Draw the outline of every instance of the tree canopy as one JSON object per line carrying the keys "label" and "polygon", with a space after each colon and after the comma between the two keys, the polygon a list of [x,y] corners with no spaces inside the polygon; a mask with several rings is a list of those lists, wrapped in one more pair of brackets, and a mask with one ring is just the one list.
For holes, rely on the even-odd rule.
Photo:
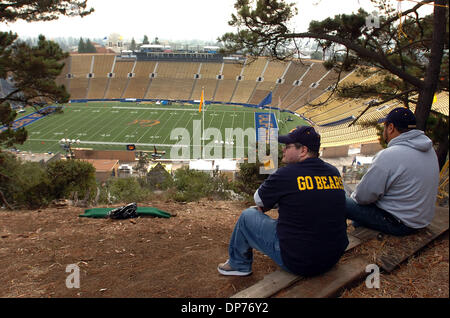
{"label": "tree canopy", "polygon": [[[330,98],[334,95],[341,98],[373,98],[371,102],[360,116],[369,108],[381,105],[392,100],[400,101],[406,108],[414,103],[418,129],[426,131],[435,93],[449,90],[448,64],[449,54],[449,11],[448,0],[427,0],[417,1],[413,7],[402,12],[397,10],[393,0],[371,0],[378,10],[370,14],[360,7],[356,12],[349,14],[339,14],[320,21],[311,21],[307,31],[298,33],[289,29],[292,18],[300,12],[293,3],[288,3],[283,0],[236,0],[235,5],[236,13],[232,15],[229,25],[236,28],[236,32],[226,33],[218,39],[224,46],[223,53],[239,52],[251,56],[269,56],[279,59],[289,59],[300,55],[299,39],[311,39],[316,41],[326,56],[324,66],[339,72],[357,70],[367,76],[376,73],[380,80],[374,84],[361,84],[335,85]],[[442,146],[440,157],[440,165],[448,153],[448,118],[437,120],[446,131],[437,142]],[[424,16],[418,11],[420,7],[433,5],[433,14]]]}
{"label": "tree canopy", "polygon": [[[227,33],[218,39],[225,45],[224,53],[239,52],[255,56],[269,55],[279,59],[291,58],[299,53],[297,39],[315,39],[324,51],[333,50],[328,55],[326,67],[334,67],[341,71],[354,69],[361,66],[374,67],[385,75],[384,80],[388,85],[381,85],[377,88],[371,87],[347,87],[343,90],[335,90],[343,96],[353,96],[358,91],[362,97],[374,96],[380,98],[379,103],[372,103],[372,107],[393,99],[399,99],[416,95],[416,115],[419,129],[425,129],[434,94],[438,90],[448,90],[448,0],[435,0],[433,15],[422,17],[418,11],[421,6],[434,4],[432,0],[423,0],[410,9],[403,12],[395,11],[389,0],[373,0],[379,11],[377,24],[373,23],[374,17],[361,8],[356,13],[335,15],[322,21],[311,21],[307,32],[296,33],[289,30],[290,20],[299,12],[293,3],[289,4],[282,0],[237,0],[235,4],[236,14],[232,14],[229,24],[238,30],[234,33]],[[344,59],[337,59],[338,53],[344,52]]]}
{"label": "tree canopy", "polygon": [[0,1],[0,22],[14,22],[18,20],[24,20],[28,22],[39,21],[48,21],[57,19],[61,16],[85,16],[93,12],[94,8],[87,9],[87,0],[82,1],[76,0],[49,0],[45,1],[29,0],[13,0],[9,1]]}
{"label": "tree canopy", "polygon": [[[49,103],[66,103],[69,99],[69,94],[64,86],[55,83],[55,79],[61,72],[64,66],[63,60],[69,55],[63,52],[56,42],[46,40],[44,36],[40,35],[37,45],[31,46],[23,41],[19,40],[17,34],[10,32],[0,32],[0,80],[6,81],[10,84],[11,89],[0,94],[0,127],[6,127],[0,133],[0,147],[9,147],[17,143],[22,144],[26,139],[27,135],[24,127],[13,131],[12,124],[16,117],[16,113],[12,106],[17,105],[21,107],[31,106],[37,109]],[[66,0],[36,1],[26,0],[22,1],[0,1],[0,23],[13,22],[17,20],[36,21],[50,21],[64,15],[71,16],[84,16],[91,13],[94,9],[86,9],[86,1],[70,1]]]}

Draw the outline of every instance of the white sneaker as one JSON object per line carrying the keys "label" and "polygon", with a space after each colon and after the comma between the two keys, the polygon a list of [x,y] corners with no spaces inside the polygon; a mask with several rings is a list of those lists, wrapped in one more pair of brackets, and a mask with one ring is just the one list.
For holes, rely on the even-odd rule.
{"label": "white sneaker", "polygon": [[253,271],[247,272],[246,272],[235,270],[229,265],[228,260],[225,263],[219,264],[217,270],[218,268],[219,273],[226,276],[247,276],[253,273],[251,272]]}

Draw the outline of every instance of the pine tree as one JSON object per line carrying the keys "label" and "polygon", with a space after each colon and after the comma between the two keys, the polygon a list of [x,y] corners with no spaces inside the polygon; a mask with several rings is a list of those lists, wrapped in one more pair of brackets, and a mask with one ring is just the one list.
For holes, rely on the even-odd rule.
{"label": "pine tree", "polygon": [[95,47],[90,40],[89,38],[86,42],[85,51],[85,53],[95,53],[97,52]]}
{"label": "pine tree", "polygon": [[78,53],[86,53],[86,45],[82,37],[81,37],[79,41],[78,48]]}
{"label": "pine tree", "polygon": [[[8,79],[13,85],[13,89],[0,95],[0,152],[2,147],[10,147],[15,144],[22,144],[27,139],[27,134],[24,128],[13,130],[12,125],[17,113],[11,108],[13,104],[38,108],[48,103],[66,103],[69,99],[69,95],[64,86],[55,83],[55,79],[61,72],[64,66],[63,60],[68,57],[55,42],[46,40],[44,36],[40,34],[37,45],[31,46],[18,39],[17,35],[11,32],[0,32],[0,79]],[[63,15],[72,16],[84,16],[91,13],[93,9],[86,10],[87,1],[58,0],[52,1],[28,1],[0,1],[0,23],[13,22],[19,20],[25,20],[29,22],[54,20]]]}
{"label": "pine tree", "polygon": [[[329,68],[335,68],[338,72],[360,69],[362,74],[369,75],[371,68],[375,68],[382,79],[374,85],[355,85],[337,86],[333,92],[340,97],[353,98],[370,98],[377,99],[367,107],[375,107],[396,99],[408,107],[410,103],[416,104],[415,112],[418,129],[427,130],[434,93],[449,89],[448,74],[448,17],[449,13],[448,0],[422,0],[409,9],[400,14],[389,0],[372,0],[378,10],[378,17],[374,16],[361,9],[351,14],[340,14],[321,21],[311,21],[307,32],[296,33],[289,31],[288,24],[298,12],[294,3],[287,4],[284,0],[237,0],[235,5],[236,13],[232,15],[229,24],[237,28],[237,33],[227,33],[218,39],[224,43],[224,53],[239,52],[254,56],[269,55],[281,59],[290,58],[298,52],[296,41],[302,39],[314,39],[323,51],[331,52],[330,57],[324,65]],[[434,14],[423,17],[418,10],[425,5],[434,5]],[[440,157],[445,158],[448,151],[448,133],[445,142],[440,142],[444,146]],[[345,56],[339,56],[333,48],[344,50]]]}
{"label": "pine tree", "polygon": [[135,51],[137,48],[136,42],[134,38],[135,37],[133,37],[130,44],[130,50]]}

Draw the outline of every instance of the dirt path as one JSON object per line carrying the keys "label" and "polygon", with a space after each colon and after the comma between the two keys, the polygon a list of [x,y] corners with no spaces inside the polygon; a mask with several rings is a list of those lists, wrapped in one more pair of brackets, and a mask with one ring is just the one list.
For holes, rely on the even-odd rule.
{"label": "dirt path", "polygon": [[[218,274],[216,266],[227,258],[228,241],[236,221],[245,206],[241,202],[206,201],[184,204],[160,201],[141,203],[137,206],[153,206],[177,215],[168,219],[147,217],[127,220],[91,219],[78,217],[85,209],[76,207],[52,208],[36,211],[0,211],[0,297],[74,297],[201,298],[226,298],[256,283],[269,273],[277,269],[277,265],[265,255],[256,251],[252,275],[248,277],[225,277]],[[448,237],[436,243],[431,255],[438,274],[427,269],[422,261],[422,274],[408,270],[410,275],[403,279],[407,280],[421,275],[421,281],[426,281],[426,274],[433,275],[434,294],[421,293],[425,297],[448,297]],[[80,288],[66,288],[66,279],[70,274],[65,268],[72,263],[80,267]],[[385,294],[370,294],[362,287],[344,293],[343,297],[390,297]],[[276,211],[270,211],[271,217],[276,217]],[[419,270],[418,264],[413,267]]]}

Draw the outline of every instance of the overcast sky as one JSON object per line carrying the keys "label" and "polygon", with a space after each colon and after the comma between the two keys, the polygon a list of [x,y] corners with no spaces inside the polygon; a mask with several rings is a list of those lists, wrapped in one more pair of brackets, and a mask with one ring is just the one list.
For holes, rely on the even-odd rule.
{"label": "overcast sky", "polygon": [[[22,21],[6,25],[0,25],[0,31],[11,30],[17,33],[22,37],[36,37],[40,34],[44,34],[47,38],[60,37],[66,37],[103,38],[112,33],[118,33],[126,40],[130,40],[133,36],[139,43],[146,34],[150,40],[156,37],[163,40],[176,41],[191,40],[195,39],[214,42],[217,38],[226,32],[234,30],[227,23],[235,10],[233,6],[236,0],[89,0],[88,5],[95,8],[95,12],[83,18],[73,18],[63,17],[56,21],[27,23]],[[296,2],[300,13],[293,20],[296,32],[306,31],[311,20],[321,20],[339,13],[350,13],[362,7],[370,13],[374,10],[370,0],[299,0],[287,2]],[[402,1],[402,9],[405,10],[415,4],[415,1]],[[428,13],[432,12],[432,6],[425,6]]]}

